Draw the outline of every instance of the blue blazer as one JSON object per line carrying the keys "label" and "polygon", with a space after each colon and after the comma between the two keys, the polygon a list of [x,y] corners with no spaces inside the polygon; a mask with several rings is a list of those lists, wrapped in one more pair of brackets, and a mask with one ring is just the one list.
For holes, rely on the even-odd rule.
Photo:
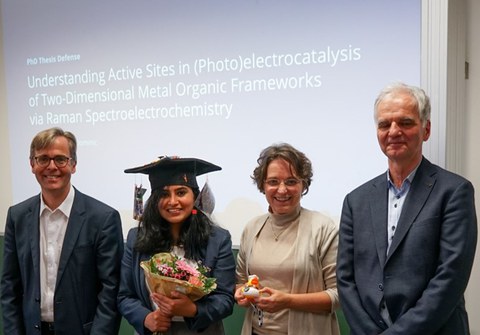
{"label": "blue blazer", "polygon": [[[65,236],[60,258],[54,297],[54,321],[55,333],[59,335],[110,334],[117,335],[121,319],[116,307],[116,297],[118,290],[121,257],[123,252],[123,240],[120,216],[116,210],[94,199],[75,190],[75,196]],[[41,319],[40,312],[40,262],[39,229],[40,196],[38,195],[9,208],[5,230],[3,271],[1,283],[1,300],[3,312],[4,334],[26,334],[39,335]]]}
{"label": "blue blazer", "polygon": [[[337,267],[337,277],[340,302],[353,335],[367,334],[438,335],[469,334],[468,320],[463,295],[469,279],[475,253],[477,237],[477,225],[474,201],[474,189],[470,182],[429,162],[424,157],[414,177],[405,202],[391,246],[387,255],[387,212],[388,200],[387,175],[383,174],[361,186],[347,195],[344,201],[340,225]],[[393,324],[388,329],[380,314],[382,297],[386,303]]]}
{"label": "blue blazer", "polygon": [[[210,327],[215,329],[215,334],[221,335],[222,319],[233,313],[235,281],[235,261],[233,256],[230,232],[222,228],[214,226],[207,245],[202,263],[211,269],[210,276],[216,278],[217,287],[213,292],[197,301],[197,315],[192,318],[184,318],[187,326],[193,332],[202,331]],[[139,334],[152,334],[149,330],[144,327],[144,321],[147,315],[153,310],[148,290],[146,286],[144,273],[140,266],[140,262],[148,259],[153,255],[141,254],[134,250],[134,245],[136,240],[138,228],[132,228],[128,234],[126,247],[122,263],[120,288],[118,298],[119,309],[121,313]]]}

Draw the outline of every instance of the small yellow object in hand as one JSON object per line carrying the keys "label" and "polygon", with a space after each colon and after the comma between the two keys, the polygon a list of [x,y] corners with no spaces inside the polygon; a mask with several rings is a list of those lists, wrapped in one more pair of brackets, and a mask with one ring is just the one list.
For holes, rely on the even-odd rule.
{"label": "small yellow object in hand", "polygon": [[246,284],[242,287],[242,292],[245,298],[249,300],[254,300],[260,296],[259,288],[260,288],[259,280],[258,276],[254,275],[250,275]]}

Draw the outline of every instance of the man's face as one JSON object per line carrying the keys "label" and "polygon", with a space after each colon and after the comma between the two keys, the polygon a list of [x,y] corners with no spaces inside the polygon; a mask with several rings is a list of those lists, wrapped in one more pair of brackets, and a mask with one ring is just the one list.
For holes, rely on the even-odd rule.
{"label": "man's face", "polygon": [[422,144],[430,137],[430,121],[427,121],[425,125],[422,125],[415,101],[409,94],[401,92],[396,92],[385,97],[383,101],[379,103],[377,110],[377,138],[381,149],[390,161],[402,164],[407,164],[413,162],[418,162],[422,156]]}
{"label": "man's face", "polygon": [[[48,165],[43,167],[39,165],[37,159],[33,158],[30,163],[32,171],[41,187],[43,193],[55,197],[63,197],[67,195],[70,188],[71,175],[76,172],[76,163],[69,159],[65,167],[58,167],[53,160],[49,160]],[[57,156],[71,157],[69,148],[68,141],[64,136],[58,136],[51,145],[41,150],[35,151],[35,157],[44,157],[53,158]]]}

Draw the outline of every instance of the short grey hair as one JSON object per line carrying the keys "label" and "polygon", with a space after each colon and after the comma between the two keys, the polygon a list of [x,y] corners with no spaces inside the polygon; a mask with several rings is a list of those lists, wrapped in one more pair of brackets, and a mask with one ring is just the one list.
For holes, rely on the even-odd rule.
{"label": "short grey hair", "polygon": [[424,90],[418,87],[405,84],[405,83],[398,82],[389,85],[382,89],[375,101],[374,106],[374,119],[377,123],[378,109],[378,105],[387,97],[395,94],[396,93],[406,93],[411,96],[414,100],[416,104],[418,113],[423,127],[430,120],[431,114],[431,110],[430,99],[426,94]]}

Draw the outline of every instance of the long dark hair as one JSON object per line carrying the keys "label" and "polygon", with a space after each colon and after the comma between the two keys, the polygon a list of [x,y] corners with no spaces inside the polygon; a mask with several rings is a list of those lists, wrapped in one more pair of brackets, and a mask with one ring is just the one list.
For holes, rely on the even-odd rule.
{"label": "long dark hair", "polygon": [[[135,243],[135,250],[142,253],[151,254],[162,252],[170,252],[175,244],[171,232],[171,224],[163,218],[161,216],[158,209],[158,204],[164,191],[161,188],[153,191],[146,203],[142,219],[139,223],[138,230],[137,239]],[[197,261],[203,258],[203,251],[207,244],[212,227],[214,224],[206,214],[196,208],[196,214],[191,215],[182,223],[179,240],[176,244],[182,245],[185,251],[185,257]],[[198,189],[193,189],[196,198],[199,192]]]}

